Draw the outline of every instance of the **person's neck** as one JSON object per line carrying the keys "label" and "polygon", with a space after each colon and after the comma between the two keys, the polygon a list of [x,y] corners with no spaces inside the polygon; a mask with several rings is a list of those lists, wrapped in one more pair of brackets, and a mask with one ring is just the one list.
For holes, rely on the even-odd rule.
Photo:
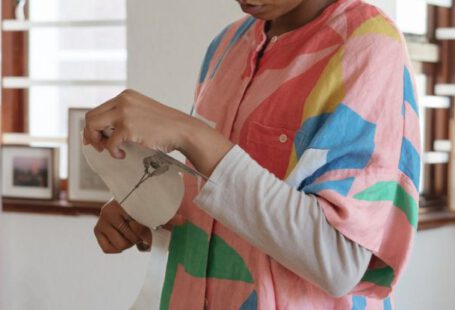
{"label": "person's neck", "polygon": [[276,19],[267,22],[268,26],[267,33],[268,38],[280,35],[298,28],[303,26],[310,22],[319,16],[327,6],[337,1],[338,0],[331,0],[309,1],[308,0],[301,3],[301,4],[288,13]]}

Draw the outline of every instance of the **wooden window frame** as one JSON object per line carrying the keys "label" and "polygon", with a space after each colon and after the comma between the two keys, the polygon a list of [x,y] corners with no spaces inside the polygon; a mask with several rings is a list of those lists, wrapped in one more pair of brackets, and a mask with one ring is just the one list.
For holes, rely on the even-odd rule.
{"label": "wooden window frame", "polygon": [[[101,203],[83,203],[69,202],[66,198],[67,181],[62,179],[60,187],[62,191],[58,200],[52,201],[25,199],[11,199],[5,198],[1,199],[2,203],[2,208],[4,212],[18,212],[67,215],[78,215],[83,214],[98,215],[101,208]],[[24,133],[28,132],[28,89],[7,89],[1,88],[0,93],[0,136],[4,133]],[[3,31],[1,33],[2,37],[0,41],[0,60],[2,73],[1,77],[6,76],[12,76],[16,77],[28,76],[28,31],[7,32]],[[2,0],[0,11],[0,22],[6,19],[14,19],[15,15],[15,0]]]}
{"label": "wooden window frame", "polygon": [[[440,61],[434,64],[428,63],[423,65],[423,72],[427,77],[427,93],[433,96],[436,84],[455,83],[455,63],[453,57],[450,56],[455,54],[455,41],[440,41],[435,38],[435,33],[437,28],[446,27],[455,27],[454,18],[455,12],[454,8],[446,8],[429,6],[428,13],[428,42],[438,45],[440,52]],[[448,185],[449,172],[448,174],[448,164],[435,164],[431,165],[425,165],[423,173],[425,174],[424,189],[422,196],[421,206],[425,208],[428,207],[435,209],[443,209],[447,208]],[[426,130],[424,138],[425,151],[431,151],[435,140],[449,140],[449,120],[453,110],[453,106],[449,109],[426,109]]]}
{"label": "wooden window frame", "polygon": [[[28,75],[28,61],[27,52],[28,32],[2,32],[1,44],[2,50],[2,57],[1,62],[2,66],[2,76],[24,76]],[[1,104],[1,132],[15,132],[19,133],[26,132],[27,128],[27,91],[23,89],[2,89],[0,94]],[[15,4],[16,0],[2,0],[1,9],[0,8],[2,20],[14,18]]]}

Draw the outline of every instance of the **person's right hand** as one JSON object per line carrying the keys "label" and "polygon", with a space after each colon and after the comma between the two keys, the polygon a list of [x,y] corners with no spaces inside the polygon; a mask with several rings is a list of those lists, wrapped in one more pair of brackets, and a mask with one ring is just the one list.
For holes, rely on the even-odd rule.
{"label": "person's right hand", "polygon": [[94,230],[94,232],[100,247],[106,253],[120,253],[136,244],[145,244],[150,246],[152,241],[152,237],[150,229],[131,218],[119,204],[116,200],[111,200],[102,207],[99,218]]}

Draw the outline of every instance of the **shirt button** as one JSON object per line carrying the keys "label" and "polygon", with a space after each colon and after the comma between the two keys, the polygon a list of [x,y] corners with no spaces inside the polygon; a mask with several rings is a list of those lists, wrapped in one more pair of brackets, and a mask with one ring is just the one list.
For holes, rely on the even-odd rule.
{"label": "shirt button", "polygon": [[206,298],[204,302],[204,309],[208,309],[208,299]]}
{"label": "shirt button", "polygon": [[285,134],[281,134],[279,137],[279,142],[284,143],[286,143],[288,140],[288,136]]}
{"label": "shirt button", "polygon": [[271,43],[275,43],[278,39],[278,37],[277,36],[273,36],[270,41]]}

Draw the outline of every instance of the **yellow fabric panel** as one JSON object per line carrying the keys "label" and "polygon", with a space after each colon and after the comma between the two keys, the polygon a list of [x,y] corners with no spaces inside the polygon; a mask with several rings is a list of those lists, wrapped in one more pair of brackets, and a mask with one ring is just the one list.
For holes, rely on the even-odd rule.
{"label": "yellow fabric panel", "polygon": [[343,78],[343,66],[344,48],[341,48],[330,60],[320,77],[317,83],[305,102],[302,120],[302,123],[309,118],[325,113],[330,113],[334,111],[339,103],[343,100],[345,94]]}
{"label": "yellow fabric panel", "polygon": [[361,36],[371,34],[380,34],[388,36],[397,41],[401,41],[401,37],[399,31],[386,19],[382,16],[377,16],[367,20],[356,29],[352,34],[352,36]]}

